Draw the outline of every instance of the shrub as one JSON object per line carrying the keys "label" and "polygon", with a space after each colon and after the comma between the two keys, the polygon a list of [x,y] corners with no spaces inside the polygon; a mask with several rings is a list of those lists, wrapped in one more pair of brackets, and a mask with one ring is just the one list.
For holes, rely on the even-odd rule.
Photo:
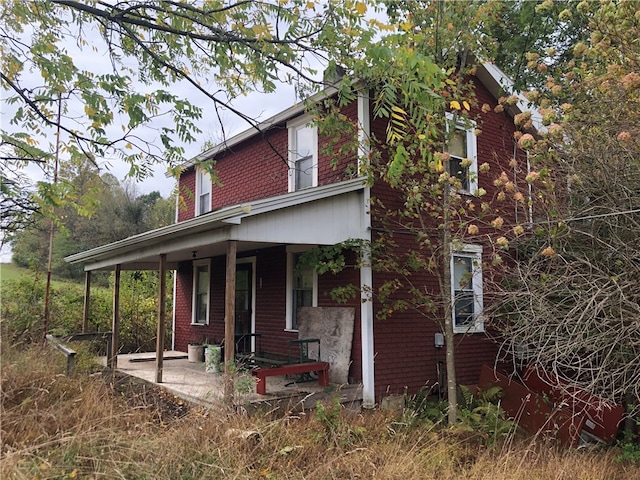
{"label": "shrub", "polygon": [[[157,276],[147,272],[143,275],[127,274],[122,276],[120,299],[120,351],[124,353],[155,350],[157,326]],[[43,320],[45,289],[45,280],[37,276],[2,281],[2,335],[14,345],[28,345],[43,339]],[[52,282],[50,296],[50,319],[48,333],[60,336],[81,332],[84,300],[84,285],[68,282]],[[113,302],[111,289],[99,287],[91,288],[89,315],[89,331],[111,331]],[[164,344],[170,344],[171,333],[168,328]],[[170,303],[171,294],[169,290],[166,301]],[[172,310],[169,304],[166,311],[170,314]]]}

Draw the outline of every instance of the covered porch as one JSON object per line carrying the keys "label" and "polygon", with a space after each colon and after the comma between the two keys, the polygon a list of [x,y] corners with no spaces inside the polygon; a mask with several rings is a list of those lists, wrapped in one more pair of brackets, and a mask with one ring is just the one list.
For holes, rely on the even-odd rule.
{"label": "covered porch", "polygon": [[[119,299],[120,271],[125,270],[154,270],[159,272],[159,287],[158,298],[166,298],[166,270],[175,270],[193,264],[195,260],[217,258],[224,259],[224,323],[225,365],[232,364],[234,359],[236,296],[236,270],[240,257],[245,257],[255,252],[276,247],[326,245],[332,245],[350,239],[370,239],[368,189],[360,178],[223,208],[191,219],[67,257],[65,261],[83,264],[86,274],[85,302],[83,326],[87,327],[90,296],[91,272],[95,270],[110,270],[114,272],[113,312],[112,327],[112,349],[106,362],[114,368],[121,369],[124,356],[119,354]],[[362,367],[362,396],[365,406],[374,405],[373,363],[373,307],[368,298],[363,298],[359,321],[360,327],[360,360]],[[164,345],[165,329],[171,328],[175,334],[176,316],[174,311],[172,327],[168,326],[164,302],[159,300],[157,342],[154,362],[145,362],[153,366],[154,382],[167,383],[166,370],[178,360],[164,361],[168,350],[175,349],[175,335],[172,346]],[[360,270],[361,291],[368,291],[371,281],[370,266]],[[234,395],[227,386],[226,397]]]}

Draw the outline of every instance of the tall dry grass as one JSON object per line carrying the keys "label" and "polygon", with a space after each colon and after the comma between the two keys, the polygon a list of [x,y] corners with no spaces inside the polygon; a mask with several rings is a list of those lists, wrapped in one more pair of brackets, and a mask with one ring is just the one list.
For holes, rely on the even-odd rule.
{"label": "tall dry grass", "polygon": [[61,374],[63,366],[56,352],[38,349],[19,352],[4,347],[1,358],[2,388],[1,426],[2,440],[1,478],[30,479],[74,478],[175,479],[470,479],[556,480],[561,479],[640,479],[640,467],[615,461],[616,451],[560,451],[521,439],[487,448],[479,436],[460,430],[438,430],[406,419],[410,416],[378,411],[360,414],[337,410],[328,404],[323,415],[313,412],[277,416],[269,411],[250,416],[230,412],[221,406],[207,409],[193,407],[183,416],[159,416],[156,405],[130,401],[135,390],[122,394],[110,387],[109,376],[79,374],[70,379]]}

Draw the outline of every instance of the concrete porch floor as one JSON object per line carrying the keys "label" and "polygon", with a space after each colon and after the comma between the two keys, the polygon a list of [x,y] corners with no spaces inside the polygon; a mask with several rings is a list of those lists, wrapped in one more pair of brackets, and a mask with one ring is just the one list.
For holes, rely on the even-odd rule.
{"label": "concrete porch floor", "polygon": [[[156,372],[155,352],[148,352],[118,355],[117,370],[121,372],[159,386],[177,396],[193,403],[205,406],[211,406],[223,399],[224,385],[224,378],[222,373],[206,373],[204,362],[189,362],[185,352],[173,351],[164,351],[162,383],[155,384]],[[362,385],[350,385],[322,387],[315,381],[297,383],[293,377],[275,376],[267,378],[267,395],[258,395],[253,384],[248,393],[236,392],[234,401],[237,406],[258,408],[263,404],[278,407],[301,409],[313,408],[316,402],[330,399],[335,395],[339,395],[341,403],[351,409],[359,409],[362,398]],[[255,379],[248,373],[241,373],[236,385],[244,384],[243,379]],[[101,362],[106,366],[106,357],[102,357]]]}

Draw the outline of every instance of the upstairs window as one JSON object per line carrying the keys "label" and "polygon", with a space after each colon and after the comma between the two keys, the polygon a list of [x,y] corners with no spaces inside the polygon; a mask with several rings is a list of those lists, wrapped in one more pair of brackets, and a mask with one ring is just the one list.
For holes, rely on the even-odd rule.
{"label": "upstairs window", "polygon": [[317,186],[318,180],[318,171],[317,167],[318,157],[318,151],[317,128],[309,123],[310,119],[306,117],[288,123],[289,135],[289,191],[299,191],[310,187]]}
{"label": "upstairs window", "polygon": [[[463,123],[459,121],[455,125],[455,130],[450,138],[448,146],[448,151],[451,156],[449,162],[450,174],[460,180],[461,185],[460,192],[467,193],[473,194],[477,189],[477,138],[475,132],[475,123],[467,121]],[[453,124],[453,116],[447,115],[449,122],[447,122],[448,130]]]}
{"label": "upstairs window", "polygon": [[462,251],[455,251],[451,256],[452,309],[454,332],[460,333],[484,332],[484,326],[482,314],[483,306],[483,292],[481,259],[482,247],[477,245],[465,245]]}
{"label": "upstairs window", "polygon": [[211,200],[212,182],[209,173],[203,168],[198,167],[196,170],[196,210],[195,215],[198,216],[210,212],[211,210],[212,198]]}

